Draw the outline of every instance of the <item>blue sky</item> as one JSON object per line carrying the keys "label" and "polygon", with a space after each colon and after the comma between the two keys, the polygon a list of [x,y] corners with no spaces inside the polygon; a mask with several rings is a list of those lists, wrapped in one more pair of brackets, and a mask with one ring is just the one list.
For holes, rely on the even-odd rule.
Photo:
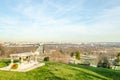
{"label": "blue sky", "polygon": [[80,42],[102,42],[113,41],[117,42],[120,41],[120,0],[1,0],[0,3],[0,41],[51,41]]}

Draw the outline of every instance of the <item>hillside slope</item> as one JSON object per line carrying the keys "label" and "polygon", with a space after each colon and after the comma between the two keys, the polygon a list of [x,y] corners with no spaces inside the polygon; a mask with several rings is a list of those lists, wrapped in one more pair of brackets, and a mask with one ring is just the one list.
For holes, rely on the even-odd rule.
{"label": "hillside slope", "polygon": [[0,71],[0,80],[120,80],[119,75],[120,75],[120,71],[108,70],[110,69],[96,68],[91,67],[76,65],[72,65],[60,63],[55,63],[47,62],[46,65],[30,71],[28,72],[16,72],[4,71]]}

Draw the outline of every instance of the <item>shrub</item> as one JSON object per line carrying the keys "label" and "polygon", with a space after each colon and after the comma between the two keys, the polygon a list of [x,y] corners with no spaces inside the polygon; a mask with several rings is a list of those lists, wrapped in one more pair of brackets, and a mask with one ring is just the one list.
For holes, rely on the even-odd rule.
{"label": "shrub", "polygon": [[90,66],[90,62],[86,61],[82,63],[79,63],[79,65]]}
{"label": "shrub", "polygon": [[12,69],[17,69],[18,68],[18,64],[13,64],[11,68]]}
{"label": "shrub", "polygon": [[10,59],[2,59],[1,58],[0,63],[6,63],[4,64],[9,65],[10,61],[11,63]]}
{"label": "shrub", "polygon": [[80,60],[80,52],[78,51],[75,52],[76,56],[76,59]]}
{"label": "shrub", "polygon": [[70,55],[72,58],[74,56],[74,52],[71,52]]}
{"label": "shrub", "polygon": [[97,67],[110,68],[111,66],[109,60],[108,61],[107,57],[102,57],[104,58],[100,59],[97,65]]}
{"label": "shrub", "polygon": [[119,54],[118,52],[117,57],[118,62],[120,62],[120,52]]}
{"label": "shrub", "polygon": [[45,57],[44,60],[45,61],[49,61],[49,57]]}
{"label": "shrub", "polygon": [[74,52],[71,52],[70,55],[72,58],[74,55],[76,59],[80,60],[80,52],[78,51]]}
{"label": "shrub", "polygon": [[115,60],[113,61],[113,65],[116,66],[120,66],[120,53],[118,53]]}

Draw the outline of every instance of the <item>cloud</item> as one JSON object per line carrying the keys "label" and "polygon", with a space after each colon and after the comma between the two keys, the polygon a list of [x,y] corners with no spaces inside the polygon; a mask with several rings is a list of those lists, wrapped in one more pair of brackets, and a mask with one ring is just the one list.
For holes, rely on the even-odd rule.
{"label": "cloud", "polygon": [[[116,3],[115,1],[114,6],[111,1],[108,4],[106,0],[105,4],[100,3],[99,5],[96,5],[94,0],[90,2],[86,0],[68,0],[70,1],[62,0],[58,1],[54,0],[48,1],[50,0],[40,0],[39,2],[36,0],[19,0],[11,2],[8,0],[8,1],[10,8],[10,13],[7,14],[9,15],[4,14],[3,18],[1,14],[0,15],[0,23],[1,27],[0,28],[1,29],[0,31],[2,34],[2,36],[6,35],[9,36],[10,34],[19,39],[22,38],[28,38],[42,40],[40,39],[51,40],[57,40],[61,39],[66,40],[87,40],[96,40],[96,41],[101,39],[108,40],[103,38],[107,37],[112,40],[112,38],[119,40],[118,38],[114,37],[115,36],[120,35],[119,29],[120,30],[119,26],[120,26],[119,22],[120,18],[120,7],[119,5],[115,5]],[[113,37],[109,36],[112,35]],[[99,3],[99,2],[100,1],[96,2]],[[15,4],[12,3],[15,2]],[[91,5],[93,6],[88,6]]]}
{"label": "cloud", "polygon": [[[63,5],[63,4],[65,1],[63,0],[63,3],[61,4],[60,5],[59,1],[51,1],[43,0],[43,2],[35,4],[30,3],[28,4],[19,4],[14,8],[16,12],[20,13],[21,14],[26,16],[26,18],[30,19],[35,22],[41,23],[43,25],[44,23],[44,25],[48,24],[46,25],[53,24],[62,24],[60,23],[64,24],[72,22],[73,21],[69,18],[64,16],[65,15],[70,14],[68,13],[75,11],[73,10],[77,10],[81,9],[80,7],[83,3],[85,0],[77,1],[79,0],[71,1],[67,1],[67,3]],[[79,5],[79,9],[78,7]],[[57,2],[59,3],[56,3]],[[77,5],[74,5],[75,4]]]}
{"label": "cloud", "polygon": [[103,34],[110,34],[108,35],[115,34],[120,34],[119,29],[120,29],[119,25],[120,27],[119,19],[120,21],[120,6],[115,6],[117,7],[114,7],[110,9],[104,9],[103,12],[101,12],[99,16],[96,16],[95,21],[96,22],[93,22],[91,26],[95,33],[96,32],[97,32],[102,35]]}

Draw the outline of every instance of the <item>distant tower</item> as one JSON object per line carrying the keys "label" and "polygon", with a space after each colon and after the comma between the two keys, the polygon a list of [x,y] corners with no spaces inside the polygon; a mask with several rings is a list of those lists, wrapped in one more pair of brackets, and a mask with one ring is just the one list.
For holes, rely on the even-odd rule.
{"label": "distant tower", "polygon": [[39,44],[39,46],[35,52],[36,54],[40,54],[44,53],[44,45],[43,44]]}
{"label": "distant tower", "polygon": [[44,53],[44,44],[40,44],[39,48],[38,49],[40,54],[43,53]]}

